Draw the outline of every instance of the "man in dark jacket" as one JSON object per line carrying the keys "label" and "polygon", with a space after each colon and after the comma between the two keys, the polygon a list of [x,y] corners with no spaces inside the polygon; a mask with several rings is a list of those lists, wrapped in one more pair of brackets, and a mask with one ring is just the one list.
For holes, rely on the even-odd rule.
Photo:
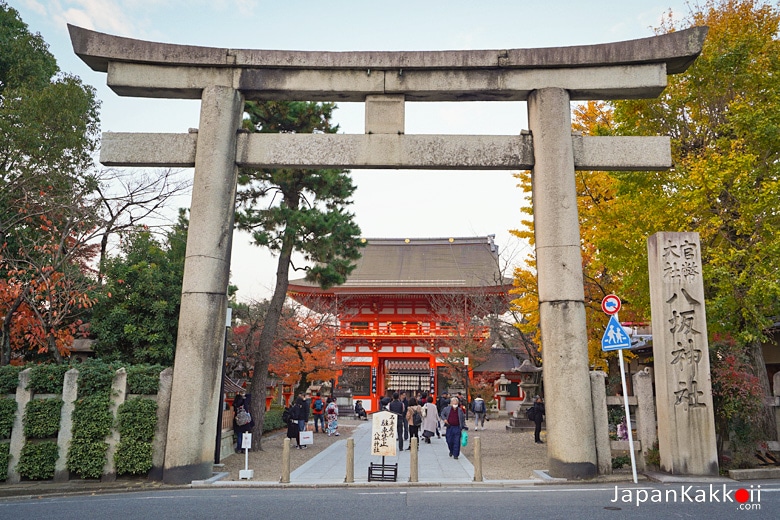
{"label": "man in dark jacket", "polygon": [[545,406],[543,400],[540,396],[536,396],[534,406],[534,418],[533,418],[535,425],[534,436],[536,444],[542,444],[543,442],[540,438],[541,426],[545,412]]}
{"label": "man in dark jacket", "polygon": [[403,451],[404,449],[403,423],[401,419],[405,412],[404,404],[399,399],[399,394],[395,392],[391,401],[388,406],[389,411],[394,413],[398,416],[396,419],[399,451]]}
{"label": "man in dark jacket", "polygon": [[462,430],[468,430],[466,423],[465,414],[457,397],[453,397],[450,402],[450,405],[445,407],[440,416],[446,427],[446,439],[449,450],[449,456],[458,459],[460,452]]}

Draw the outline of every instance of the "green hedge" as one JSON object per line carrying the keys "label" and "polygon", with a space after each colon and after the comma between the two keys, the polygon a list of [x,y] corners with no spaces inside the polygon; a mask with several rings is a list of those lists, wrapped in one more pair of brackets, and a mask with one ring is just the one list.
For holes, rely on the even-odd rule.
{"label": "green hedge", "polygon": [[51,479],[54,477],[56,461],[59,455],[56,441],[48,441],[33,443],[28,442],[23,447],[17,469],[18,473],[23,477],[33,480],[42,480]]}
{"label": "green hedge", "polygon": [[10,459],[10,443],[0,443],[0,481],[4,481],[7,480],[7,476]]}
{"label": "green hedge", "polygon": [[46,399],[33,399],[27,404],[24,416],[24,434],[27,439],[39,439],[55,437],[59,431],[61,412],[63,402],[61,398],[48,398]]}
{"label": "green hedge", "polygon": [[159,365],[133,365],[127,367],[127,393],[132,394],[153,395],[158,393],[159,383],[159,375],[166,367]]}
{"label": "green hedge", "polygon": [[110,433],[113,422],[113,417],[110,411],[110,396],[104,392],[92,396],[83,398],[76,401],[72,417],[73,426],[70,447],[68,451],[66,466],[69,470],[83,478],[100,478],[106,461],[106,453],[109,445],[105,440]]}
{"label": "green hedge", "polygon": [[62,393],[65,372],[70,368],[68,365],[46,364],[32,366],[28,388],[36,393],[58,394]]}
{"label": "green hedge", "polygon": [[0,439],[10,439],[11,434],[17,408],[17,404],[14,398],[10,398],[0,397]]}
{"label": "green hedge", "polygon": [[263,431],[268,432],[282,428],[286,426],[282,420],[283,409],[274,407],[270,407],[272,408],[265,413],[263,427]]}
{"label": "green hedge", "polygon": [[18,386],[19,373],[22,371],[22,367],[10,365],[7,365],[0,367],[0,394],[8,394],[15,393]]}
{"label": "green hedge", "polygon": [[157,404],[154,400],[141,398],[134,398],[122,404],[117,413],[117,423],[120,436],[120,440],[114,459],[117,475],[139,475],[148,473],[153,464],[153,444],[155,430],[157,423]]}
{"label": "green hedge", "polygon": [[90,396],[100,394],[110,395],[114,375],[118,368],[97,359],[89,359],[74,367],[79,371],[78,380],[78,393],[82,396]]}

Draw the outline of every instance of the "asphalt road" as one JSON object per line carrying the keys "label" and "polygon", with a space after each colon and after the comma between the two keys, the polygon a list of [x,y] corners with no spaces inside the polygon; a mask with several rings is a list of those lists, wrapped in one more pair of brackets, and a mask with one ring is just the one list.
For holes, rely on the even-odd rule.
{"label": "asphalt road", "polygon": [[96,518],[152,520],[165,519],[298,519],[303,518],[357,520],[392,519],[455,519],[484,520],[515,519],[558,519],[573,520],[686,518],[719,519],[780,519],[780,481],[756,481],[745,483],[719,484],[641,484],[557,485],[514,487],[485,487],[481,486],[443,487],[271,488],[237,489],[233,488],[193,489],[96,495],[0,499],[0,519],[34,519],[79,520]]}

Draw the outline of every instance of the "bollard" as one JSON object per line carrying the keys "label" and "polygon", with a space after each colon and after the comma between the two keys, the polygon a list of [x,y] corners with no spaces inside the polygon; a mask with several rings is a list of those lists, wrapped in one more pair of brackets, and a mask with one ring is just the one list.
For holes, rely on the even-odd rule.
{"label": "bollard", "polygon": [[346,472],[345,483],[354,483],[354,439],[350,437],[347,441],[346,466]]}
{"label": "bollard", "polygon": [[418,439],[414,436],[410,441],[410,475],[409,482],[418,482]]}
{"label": "bollard", "polygon": [[478,435],[474,439],[474,482],[483,482],[482,471],[481,444],[481,439]]}
{"label": "bollard", "polygon": [[282,475],[280,481],[282,483],[290,483],[290,438],[285,438],[284,440],[282,458]]}

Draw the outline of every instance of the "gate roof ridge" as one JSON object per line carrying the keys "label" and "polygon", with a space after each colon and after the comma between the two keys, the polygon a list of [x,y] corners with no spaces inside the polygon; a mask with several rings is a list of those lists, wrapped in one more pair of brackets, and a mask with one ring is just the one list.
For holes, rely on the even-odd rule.
{"label": "gate roof ridge", "polygon": [[668,74],[680,73],[687,69],[701,51],[709,27],[700,26],[657,36],[617,42],[576,46],[498,50],[383,51],[306,51],[234,49],[154,42],[107,34],[67,24],[74,52],[95,71],[107,72],[109,61],[159,65],[209,67],[312,69],[522,69],[592,67],[666,62]]}

